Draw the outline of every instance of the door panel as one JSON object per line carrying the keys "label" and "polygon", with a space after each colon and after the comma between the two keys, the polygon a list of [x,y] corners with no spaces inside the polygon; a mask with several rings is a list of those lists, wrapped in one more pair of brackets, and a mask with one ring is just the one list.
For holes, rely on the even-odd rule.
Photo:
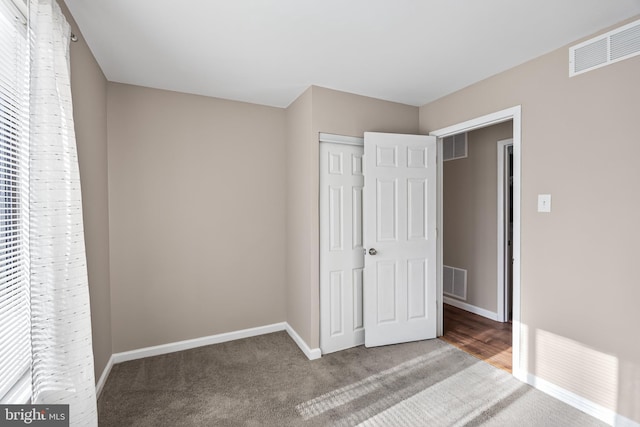
{"label": "door panel", "polygon": [[[363,268],[357,268],[352,270],[353,274],[352,284],[353,288],[353,322],[354,330],[363,330],[364,326],[363,313]],[[363,337],[361,338],[356,345],[359,345],[363,343]]]}
{"label": "door panel", "polygon": [[321,321],[320,345],[324,354],[364,344],[363,293],[363,272],[364,266],[362,221],[364,180],[363,173],[363,147],[329,143],[320,143],[320,299]]}
{"label": "door panel", "polygon": [[408,261],[408,294],[409,306],[408,319],[415,319],[424,318],[426,314],[425,284],[427,275],[426,274],[426,259],[413,259]]}
{"label": "door panel", "polygon": [[426,227],[426,202],[427,196],[426,185],[426,181],[421,179],[408,179],[408,240],[424,240],[426,237],[425,233]]}
{"label": "door panel", "polygon": [[334,271],[330,273],[330,302],[331,312],[330,323],[331,327],[330,332],[331,336],[342,335],[344,331],[343,316],[343,308],[342,303],[344,298],[343,295],[343,271]]}
{"label": "door panel", "polygon": [[376,203],[377,241],[395,241],[397,233],[397,219],[396,215],[397,203],[397,179],[380,179],[376,181],[377,188]]}
{"label": "door panel", "polygon": [[364,224],[364,242],[368,252],[365,256],[364,283],[364,306],[365,346],[383,345],[431,338],[435,338],[437,321],[436,290],[436,138],[428,136],[365,133]]}
{"label": "door panel", "polygon": [[363,187],[359,186],[355,187],[352,187],[352,224],[355,224],[352,228],[352,248],[362,250],[363,246],[363,232],[362,228],[363,206]]}
{"label": "door panel", "polygon": [[344,217],[343,206],[343,187],[330,186],[329,191],[329,225],[331,241],[330,242],[330,251],[343,251],[344,230],[343,221]]}
{"label": "door panel", "polygon": [[387,322],[395,322],[397,319],[396,313],[397,301],[396,295],[397,289],[397,271],[395,261],[383,261],[376,264],[376,288],[377,310],[376,323],[381,324]]}

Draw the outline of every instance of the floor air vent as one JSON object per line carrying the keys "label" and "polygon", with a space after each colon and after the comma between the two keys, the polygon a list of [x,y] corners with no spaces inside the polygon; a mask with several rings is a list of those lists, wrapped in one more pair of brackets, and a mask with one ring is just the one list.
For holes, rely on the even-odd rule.
{"label": "floor air vent", "polygon": [[446,295],[455,297],[462,300],[466,300],[467,288],[467,271],[463,269],[443,265],[443,293]]}
{"label": "floor air vent", "polygon": [[634,22],[618,28],[607,33],[596,37],[569,48],[569,63],[570,67],[569,74],[570,77],[632,57],[640,54],[640,20]]}

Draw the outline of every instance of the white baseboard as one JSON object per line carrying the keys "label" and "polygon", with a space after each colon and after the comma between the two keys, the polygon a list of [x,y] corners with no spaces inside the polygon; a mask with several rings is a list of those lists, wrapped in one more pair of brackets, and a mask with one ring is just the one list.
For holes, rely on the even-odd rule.
{"label": "white baseboard", "polygon": [[321,351],[319,348],[311,349],[306,343],[290,325],[286,322],[286,330],[289,335],[294,341],[306,356],[309,360],[313,360],[321,358]]}
{"label": "white baseboard", "polygon": [[282,322],[269,325],[214,335],[149,347],[118,353],[113,354],[113,363],[115,364],[127,361],[165,354],[215,344],[281,331],[286,329],[286,322]]}
{"label": "white baseboard", "polygon": [[444,304],[445,303],[469,312],[482,316],[491,320],[498,321],[498,314],[490,311],[467,303],[445,296],[444,295],[443,300]]}
{"label": "white baseboard", "polygon": [[531,374],[526,374],[526,383],[543,392],[610,425],[617,427],[640,427],[640,423],[636,422],[600,405],[550,382]]}
{"label": "white baseboard", "polygon": [[99,379],[96,384],[96,398],[99,398],[101,394],[107,379],[110,373],[114,363],[114,357],[115,356],[111,355]]}

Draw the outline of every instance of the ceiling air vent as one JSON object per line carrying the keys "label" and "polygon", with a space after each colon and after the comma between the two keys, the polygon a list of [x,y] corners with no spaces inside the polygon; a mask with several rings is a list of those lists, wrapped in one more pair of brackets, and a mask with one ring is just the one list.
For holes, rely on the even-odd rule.
{"label": "ceiling air vent", "polygon": [[570,77],[626,59],[640,54],[640,20],[634,22],[618,28],[607,33],[581,43],[570,48],[569,53]]}

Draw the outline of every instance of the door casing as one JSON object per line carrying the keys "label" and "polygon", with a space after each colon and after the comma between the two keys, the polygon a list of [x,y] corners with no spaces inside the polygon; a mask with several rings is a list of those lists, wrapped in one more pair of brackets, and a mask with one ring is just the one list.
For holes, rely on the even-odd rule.
{"label": "door casing", "polygon": [[507,244],[505,244],[509,237],[507,233],[508,229],[507,225],[509,220],[506,211],[508,207],[507,202],[508,195],[506,191],[507,186],[506,177],[507,169],[505,165],[508,159],[505,155],[505,151],[509,146],[513,147],[513,138],[497,141],[497,154],[498,158],[497,167],[497,175],[498,179],[497,188],[497,228],[498,232],[497,245],[497,309],[498,321],[506,323],[509,319],[508,315],[509,305],[507,302],[509,298],[507,277],[509,264],[512,257],[508,257]]}
{"label": "door casing", "polygon": [[512,374],[522,381],[526,381],[526,371],[521,363],[521,338],[522,334],[520,293],[521,289],[521,152],[522,143],[521,132],[521,106],[519,105],[429,132],[429,134],[438,138],[438,153],[437,162],[438,168],[437,191],[437,202],[438,208],[437,223],[438,232],[437,283],[438,307],[438,336],[443,335],[443,291],[442,287],[443,247],[442,231],[443,227],[443,171],[442,164],[443,154],[442,139],[448,136],[471,131],[511,120],[513,121],[513,203],[514,217],[513,240],[513,280],[512,363]]}

